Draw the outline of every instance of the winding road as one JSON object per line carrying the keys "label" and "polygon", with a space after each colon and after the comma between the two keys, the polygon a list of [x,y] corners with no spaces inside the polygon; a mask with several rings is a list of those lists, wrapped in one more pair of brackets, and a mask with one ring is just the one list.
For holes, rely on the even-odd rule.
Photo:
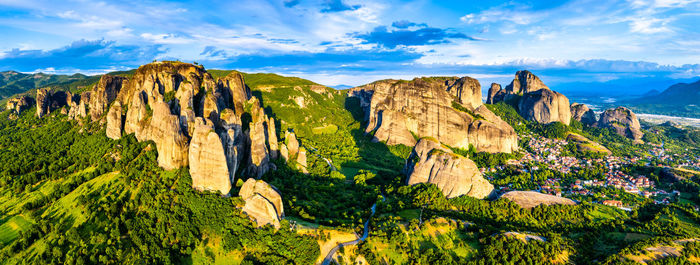
{"label": "winding road", "polygon": [[338,251],[340,247],[357,244],[363,241],[368,237],[369,229],[369,222],[375,213],[376,207],[376,203],[372,205],[371,210],[371,214],[367,221],[365,222],[363,234],[361,237],[355,240],[346,242],[340,243],[329,252],[321,264],[324,265],[329,265],[333,260],[334,254]]}

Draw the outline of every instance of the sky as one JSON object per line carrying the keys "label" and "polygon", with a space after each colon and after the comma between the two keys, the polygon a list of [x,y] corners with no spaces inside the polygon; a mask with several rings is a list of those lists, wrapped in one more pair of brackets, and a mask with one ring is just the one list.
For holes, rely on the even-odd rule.
{"label": "sky", "polygon": [[208,69],[235,69],[247,72],[269,72],[306,78],[325,85],[359,85],[380,79],[439,75],[472,76],[487,84],[491,82],[509,83],[516,70],[529,69],[542,78],[547,84],[600,83],[629,80],[693,79],[700,76],[700,8],[700,0],[657,0],[601,1],[579,0],[512,1],[470,0],[444,1],[412,0],[359,1],[353,0],[232,0],[222,1],[154,0],[90,1],[28,0],[0,0],[0,70],[70,74],[74,73],[95,74],[134,68],[154,60],[177,60],[200,63]]}

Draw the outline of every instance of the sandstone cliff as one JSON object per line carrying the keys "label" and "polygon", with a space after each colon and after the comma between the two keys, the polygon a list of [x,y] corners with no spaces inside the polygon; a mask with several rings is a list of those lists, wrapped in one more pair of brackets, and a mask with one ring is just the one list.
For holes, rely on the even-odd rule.
{"label": "sandstone cliff", "polygon": [[561,122],[569,126],[571,119],[571,113],[569,101],[563,94],[547,89],[541,89],[536,91],[527,93],[523,95],[518,106],[519,112],[523,118],[540,123],[546,124],[554,122]]}
{"label": "sandstone cliff", "polygon": [[405,170],[408,176],[407,184],[412,185],[420,183],[431,183],[437,185],[447,198],[452,198],[465,195],[481,199],[491,196],[494,189],[492,184],[485,180],[474,162],[469,159],[456,154],[433,139],[423,138],[415,146],[410,157],[408,158]]}
{"label": "sandstone cliff", "polygon": [[366,113],[368,124],[365,133],[372,133],[375,141],[385,141],[388,145],[402,144],[411,146],[416,144],[414,136],[423,137],[433,137],[446,144],[455,147],[468,148],[470,144],[476,147],[478,151],[495,152],[511,152],[517,149],[517,136],[514,130],[506,123],[482,105],[480,87],[474,79],[468,78],[417,78],[411,81],[382,80],[364,86],[353,88],[348,95],[359,97]]}
{"label": "sandstone cliff", "polygon": [[121,133],[123,129],[123,118],[122,111],[123,113],[122,107],[120,102],[115,101],[109,109],[107,116],[106,129],[106,135],[111,139],[120,139],[122,135]]}
{"label": "sandstone cliff", "polygon": [[595,114],[587,105],[578,103],[573,103],[570,107],[573,119],[578,121],[585,125],[589,126],[593,126],[597,122]]}
{"label": "sandstone cliff", "polygon": [[277,190],[267,183],[261,180],[256,180],[250,177],[243,185],[239,192],[239,196],[246,202],[242,210],[242,211],[250,216],[253,221],[260,227],[271,223],[274,227],[279,228],[280,221],[284,216],[283,204],[282,201],[281,196]]}
{"label": "sandstone cliff", "polygon": [[509,102],[511,104],[516,104],[520,115],[529,120],[541,123],[561,122],[569,126],[572,115],[568,98],[562,94],[551,90],[536,76],[532,73],[526,70],[516,72],[514,80],[509,85],[502,89],[494,84],[489,91],[487,102],[493,104],[503,101]]}
{"label": "sandstone cliff", "polygon": [[194,133],[191,141],[189,145],[189,152],[188,156],[193,188],[200,190],[206,190],[219,191],[223,194],[228,194],[231,187],[231,180],[226,154],[220,137],[214,130],[212,121],[201,119],[203,118],[196,118]]}
{"label": "sandstone cliff", "polygon": [[69,94],[63,91],[54,91],[50,89],[38,89],[36,98],[37,110],[37,116],[40,118],[60,108],[67,106],[67,100]]}
{"label": "sandstone cliff", "polygon": [[609,109],[603,112],[600,116],[597,126],[601,128],[611,128],[618,134],[631,139],[637,143],[641,143],[643,135],[639,121],[635,114],[630,110],[624,107],[619,107],[615,109]]}
{"label": "sandstone cliff", "polygon": [[16,114],[18,115],[23,111],[30,108],[34,105],[35,102],[33,98],[26,96],[21,96],[23,97],[14,98],[10,99],[7,101],[5,109],[7,110],[11,110]]}

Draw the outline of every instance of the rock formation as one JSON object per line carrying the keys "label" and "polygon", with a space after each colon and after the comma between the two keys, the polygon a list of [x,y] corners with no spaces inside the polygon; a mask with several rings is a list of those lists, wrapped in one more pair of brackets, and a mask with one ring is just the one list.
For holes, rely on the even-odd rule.
{"label": "rock formation", "polygon": [[120,139],[122,135],[121,133],[123,128],[123,118],[121,102],[115,101],[109,109],[107,116],[106,127],[106,134],[108,138],[113,139]]}
{"label": "rock formation", "polygon": [[126,78],[118,76],[107,75],[103,75],[92,91],[90,96],[88,105],[91,118],[94,121],[98,120],[107,110],[111,102],[115,100]]}
{"label": "rock formation", "polygon": [[6,104],[6,110],[11,110],[16,114],[18,115],[23,111],[30,108],[34,103],[34,99],[30,97],[26,96],[21,96],[21,97],[9,99]]}
{"label": "rock formation", "polygon": [[188,145],[189,139],[182,131],[180,125],[179,117],[170,113],[170,107],[165,103],[161,101],[152,104],[153,114],[146,139],[154,140],[158,151],[158,165],[167,170],[176,169],[188,165]]}
{"label": "rock formation", "polygon": [[281,148],[281,154],[286,162],[292,161],[295,167],[303,172],[303,173],[308,174],[307,165],[306,149],[301,146],[294,132],[287,131],[285,134],[285,142]]}
{"label": "rock formation", "polygon": [[501,198],[505,198],[510,200],[516,203],[521,207],[526,209],[530,209],[540,205],[552,205],[556,204],[567,205],[575,205],[576,203],[570,199],[547,194],[540,193],[535,191],[512,191],[506,193],[501,196]]}
{"label": "rock formation", "polygon": [[277,190],[266,182],[249,178],[243,185],[239,192],[239,196],[246,202],[242,210],[245,213],[260,227],[271,223],[274,227],[279,228],[281,219],[284,218],[284,211],[281,196]]}
{"label": "rock formation", "polygon": [[536,76],[530,72],[526,70],[523,70],[516,72],[514,80],[505,88],[505,93],[515,95],[520,95],[544,89],[549,90],[549,88]]}
{"label": "rock formation", "polygon": [[503,89],[497,89],[501,86],[492,86],[487,100],[490,104],[494,104],[503,101],[509,102],[511,104],[517,104],[517,108],[521,116],[529,120],[541,123],[561,122],[567,125],[570,125],[571,111],[568,98],[562,94],[551,90],[536,76],[527,70],[523,70],[517,72],[513,81]]}
{"label": "rock formation", "polygon": [[37,110],[37,116],[40,118],[58,109],[67,105],[68,94],[63,91],[54,91],[50,89],[38,89],[36,98]]}
{"label": "rock formation", "polygon": [[[517,136],[512,127],[488,110],[481,102],[480,87],[475,79],[466,78],[417,78],[411,81],[385,80],[354,88],[349,92],[350,96],[359,97],[364,110],[370,114],[366,116],[368,122],[366,133],[372,133],[375,141],[385,141],[388,145],[402,144],[412,146],[416,143],[414,136],[423,137],[433,137],[448,145],[465,149],[472,145],[479,151],[494,152],[511,152],[518,149]],[[369,105],[364,105],[369,99]]]}
{"label": "rock formation", "polygon": [[488,91],[487,102],[485,103],[490,104],[494,104],[498,102],[503,101],[503,98],[505,94],[505,92],[502,88],[500,84],[494,83],[492,83]]}
{"label": "rock formation", "polygon": [[198,117],[196,119],[194,131],[189,147],[189,153],[188,157],[190,170],[189,171],[192,178],[192,187],[198,190],[204,190],[219,191],[223,194],[228,194],[231,188],[231,176],[230,176],[227,158],[222,141],[218,134],[214,130],[213,122]]}
{"label": "rock formation", "polygon": [[588,106],[584,104],[577,103],[573,103],[570,107],[572,116],[573,119],[578,121],[585,125],[589,126],[593,126],[597,122],[595,113]]}
{"label": "rock formation", "polygon": [[600,116],[597,126],[601,128],[611,128],[618,134],[631,139],[636,143],[641,143],[643,135],[639,121],[635,114],[630,110],[624,107],[619,107],[615,109],[609,109],[603,112]]}
{"label": "rock formation", "polygon": [[431,183],[436,185],[443,193],[448,198],[452,198],[465,195],[481,199],[491,196],[494,189],[492,184],[483,178],[475,163],[471,160],[456,154],[433,139],[423,138],[416,145],[407,161],[405,170],[408,176],[407,184],[412,185],[420,183]]}
{"label": "rock formation", "polygon": [[571,113],[569,101],[563,94],[544,88],[523,95],[518,106],[520,115],[528,120],[546,124],[554,122],[560,122],[569,125],[571,118]]}

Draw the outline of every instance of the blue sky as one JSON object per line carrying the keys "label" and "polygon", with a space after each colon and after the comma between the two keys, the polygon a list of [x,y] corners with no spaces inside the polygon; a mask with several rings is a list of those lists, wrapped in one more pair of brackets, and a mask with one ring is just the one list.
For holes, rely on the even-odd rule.
{"label": "blue sky", "polygon": [[578,82],[606,82],[631,79],[684,79],[700,77],[700,0],[558,1],[455,1],[399,0],[377,1],[333,0],[267,0],[189,1],[185,0],[155,1],[150,0],[98,1],[0,0],[0,70],[16,70],[24,72],[75,73],[91,74],[133,68],[156,59],[175,59],[198,62],[211,69],[237,69],[250,72],[270,72],[304,77],[328,85],[357,85],[384,78],[406,78],[429,75],[468,75],[478,78],[484,83],[496,82],[507,83],[518,69],[530,69],[551,84]]}

